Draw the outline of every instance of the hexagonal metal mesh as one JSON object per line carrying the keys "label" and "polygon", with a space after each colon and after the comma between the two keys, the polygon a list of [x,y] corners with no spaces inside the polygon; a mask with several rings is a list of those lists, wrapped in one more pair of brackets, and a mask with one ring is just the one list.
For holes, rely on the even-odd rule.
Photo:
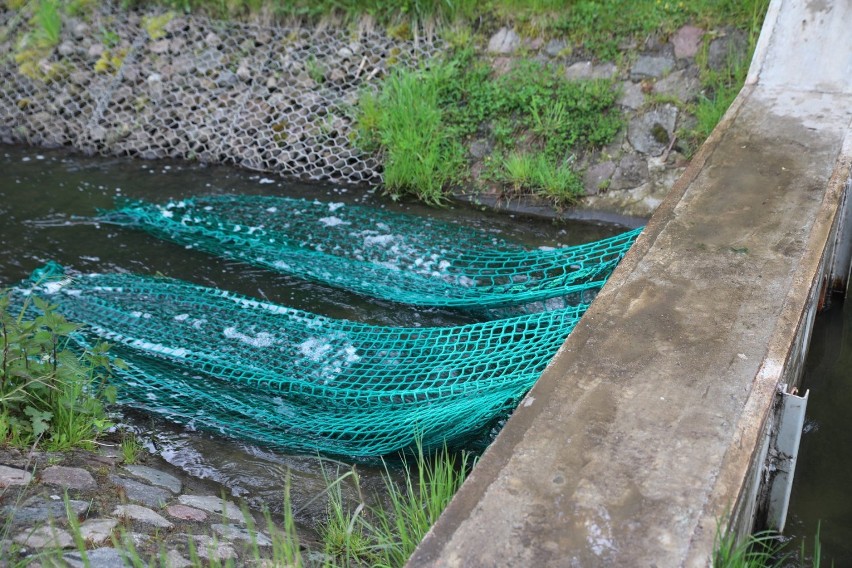
{"label": "hexagonal metal mesh", "polygon": [[[360,151],[355,145],[354,106],[362,89],[374,89],[393,66],[414,67],[435,55],[442,46],[439,40],[399,40],[377,32],[327,28],[282,28],[218,21],[200,17],[176,16],[152,30],[151,15],[101,8],[83,23],[73,20],[64,24],[59,43],[43,55],[22,63],[22,39],[34,26],[24,14],[6,9],[0,12],[0,49],[6,55],[0,63],[0,140],[48,146],[71,146],[94,153],[232,163],[247,168],[296,177],[356,183],[380,181],[381,165],[376,157]],[[90,30],[101,30],[102,40]]]}

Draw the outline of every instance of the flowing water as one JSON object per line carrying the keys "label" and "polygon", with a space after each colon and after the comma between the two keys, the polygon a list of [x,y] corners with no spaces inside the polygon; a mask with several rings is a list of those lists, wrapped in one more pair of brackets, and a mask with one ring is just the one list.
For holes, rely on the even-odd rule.
{"label": "flowing water", "polygon": [[791,545],[797,552],[803,541],[810,555],[813,549],[813,538],[818,528],[823,551],[823,566],[852,566],[852,464],[852,354],[852,302],[836,303],[817,318],[803,376],[802,388],[811,390],[791,497],[786,533],[795,535]]}
{"label": "flowing water", "polygon": [[[88,158],[66,152],[7,146],[0,150],[0,289],[28,277],[33,270],[50,259],[83,272],[126,271],[147,274],[161,274],[266,299],[311,312],[375,324],[409,326],[450,325],[475,321],[472,315],[447,310],[414,308],[370,299],[230,261],[223,260],[131,230],[93,223],[90,219],[99,208],[111,208],[119,198],[137,198],[158,201],[200,194],[236,193],[278,195],[358,203],[463,223],[533,247],[574,244],[606,237],[624,230],[620,227],[579,222],[557,223],[463,207],[437,209],[393,203],[370,189],[285,182],[273,177],[230,168],[178,162],[144,161],[115,158]],[[327,477],[334,478],[351,470],[351,466],[312,457],[284,455],[244,442],[195,431],[131,410],[124,411],[123,420],[140,433],[150,448],[188,474],[216,481],[253,506],[281,510],[284,480],[289,474],[297,519],[310,524],[325,512],[323,500],[311,500],[325,489]],[[372,494],[382,488],[380,470],[357,466],[364,494]],[[356,491],[353,483],[345,491]]]}

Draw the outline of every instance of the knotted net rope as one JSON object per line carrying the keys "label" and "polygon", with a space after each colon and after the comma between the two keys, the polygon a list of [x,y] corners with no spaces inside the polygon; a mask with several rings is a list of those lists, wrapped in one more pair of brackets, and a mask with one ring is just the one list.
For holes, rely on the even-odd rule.
{"label": "knotted net rope", "polygon": [[55,264],[33,276],[42,284],[17,289],[21,296],[35,292],[46,296],[69,319],[86,325],[76,339],[82,348],[99,339],[114,344],[112,352],[129,363],[115,371],[122,395],[136,406],[200,427],[243,437],[286,450],[340,455],[355,459],[382,456],[410,447],[419,435],[425,448],[463,444],[479,438],[510,412],[535,381],[588,307],[582,305],[499,320],[449,327],[383,327],[325,317],[220,290],[171,279],[127,274],[96,274],[68,276]]}
{"label": "knotted net rope", "polygon": [[191,198],[159,204],[133,202],[98,217],[103,222],[140,228],[154,235],[207,252],[382,299],[423,306],[482,308],[518,305],[600,288],[641,231],[637,229],[606,239],[570,247],[529,250],[486,233],[455,224],[358,205],[270,196],[221,195]]}

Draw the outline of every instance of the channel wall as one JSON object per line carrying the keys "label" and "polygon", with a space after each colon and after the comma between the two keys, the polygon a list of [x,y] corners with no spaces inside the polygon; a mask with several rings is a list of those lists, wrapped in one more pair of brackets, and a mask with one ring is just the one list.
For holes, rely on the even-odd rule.
{"label": "channel wall", "polygon": [[846,211],[852,158],[852,34],[852,4],[839,0],[772,0],[746,84],[728,112],[648,223],[646,230],[520,406],[410,560],[409,566],[708,566],[718,530],[732,530],[741,536],[766,524],[767,496],[779,458],[772,442],[778,429],[780,400],[798,385],[815,314],[833,286],[844,287],[849,275],[849,234]]}

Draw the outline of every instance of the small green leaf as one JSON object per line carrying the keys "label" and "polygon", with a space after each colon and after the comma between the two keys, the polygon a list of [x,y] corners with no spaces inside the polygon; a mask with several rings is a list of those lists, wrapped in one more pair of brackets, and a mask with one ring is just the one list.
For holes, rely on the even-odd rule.
{"label": "small green leaf", "polygon": [[110,385],[103,389],[102,396],[104,400],[110,404],[114,404],[117,399],[117,389],[114,385]]}
{"label": "small green leaf", "polygon": [[53,413],[46,411],[40,411],[32,406],[28,406],[24,409],[24,413],[31,418],[32,430],[33,435],[37,437],[40,436],[49,429],[50,421],[53,417]]}
{"label": "small green leaf", "polygon": [[61,322],[56,324],[54,328],[54,332],[59,335],[65,336],[81,328],[82,326],[78,324],[71,323],[67,322]]}
{"label": "small green leaf", "polygon": [[50,307],[48,302],[42,298],[37,296],[33,296],[33,302],[36,307],[37,308],[42,311],[45,312],[49,311],[49,307]]}

